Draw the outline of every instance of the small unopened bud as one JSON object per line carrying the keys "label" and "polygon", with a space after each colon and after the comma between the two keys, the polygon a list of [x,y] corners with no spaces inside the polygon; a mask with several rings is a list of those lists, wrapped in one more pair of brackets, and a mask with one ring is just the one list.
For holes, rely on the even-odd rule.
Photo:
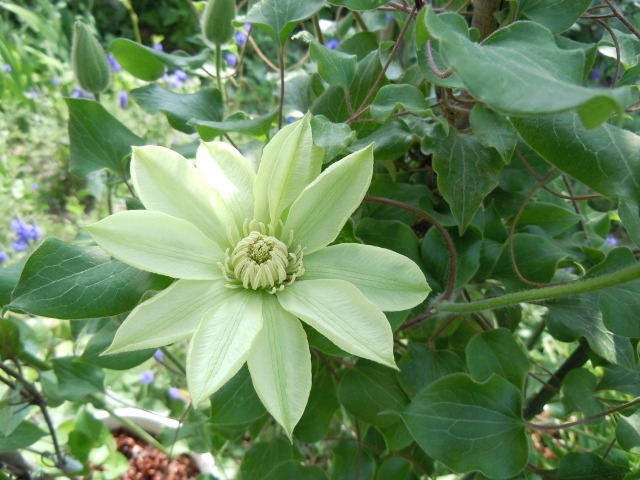
{"label": "small unopened bud", "polygon": [[96,38],[85,24],[80,21],[76,21],[74,27],[74,31],[72,47],[72,61],[74,73],[77,81],[83,90],[97,94],[107,89],[110,83],[111,77],[110,67],[104,50]]}
{"label": "small unopened bud", "polygon": [[208,0],[208,1],[203,13],[201,26],[203,36],[207,42],[219,46],[230,41],[235,31],[232,22],[235,16],[235,0]]}

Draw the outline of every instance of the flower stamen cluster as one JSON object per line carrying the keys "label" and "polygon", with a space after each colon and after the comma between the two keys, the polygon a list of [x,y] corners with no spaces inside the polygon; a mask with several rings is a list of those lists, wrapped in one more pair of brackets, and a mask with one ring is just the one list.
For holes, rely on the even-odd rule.
{"label": "flower stamen cluster", "polygon": [[244,221],[244,237],[234,243],[236,247],[226,249],[224,265],[220,265],[230,288],[242,288],[255,290],[262,289],[272,294],[278,291],[282,291],[286,285],[290,285],[304,273],[302,247],[298,246],[294,252],[289,251],[294,236],[292,231],[286,244],[277,238],[276,239],[274,226],[254,221]]}

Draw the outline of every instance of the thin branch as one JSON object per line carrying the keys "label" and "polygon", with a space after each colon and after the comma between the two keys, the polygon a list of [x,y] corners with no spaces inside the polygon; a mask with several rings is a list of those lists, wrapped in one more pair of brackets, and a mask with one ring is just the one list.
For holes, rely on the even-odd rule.
{"label": "thin branch", "polygon": [[624,15],[613,3],[611,0],[605,0],[606,3],[612,11],[614,15],[618,18],[620,22],[628,28],[634,35],[640,39],[640,30],[633,25]]}
{"label": "thin branch", "polygon": [[279,70],[278,66],[277,66],[271,62],[261,50],[258,46],[253,37],[249,36],[247,38],[256,52],[260,59],[273,70],[277,72]]}
{"label": "thin branch", "polygon": [[614,77],[611,88],[616,88],[619,81],[621,68],[621,47],[618,39],[616,34],[612,28],[608,24],[603,21],[599,19],[595,19],[594,21],[599,24],[608,31],[613,41],[615,47],[616,55],[616,67]]}
{"label": "thin branch", "polygon": [[441,299],[447,299],[451,297],[455,288],[455,282],[457,271],[457,264],[455,248],[451,236],[444,226],[428,213],[414,206],[401,202],[381,197],[366,195],[363,200],[394,206],[411,212],[417,215],[433,225],[440,233],[443,237],[445,241],[449,255],[449,275],[447,287]]}
{"label": "thin branch", "polygon": [[426,44],[426,51],[428,59],[429,65],[433,72],[438,78],[445,79],[451,76],[454,72],[450,67],[446,72],[442,72],[436,64],[434,58],[431,44],[431,40],[428,40]]}
{"label": "thin branch", "polygon": [[538,424],[526,422],[526,426],[531,429],[537,430],[552,431],[563,430],[571,427],[583,425],[590,423],[598,419],[626,409],[636,405],[640,403],[640,397],[628,403],[610,409],[595,415],[579,420],[562,424]]}

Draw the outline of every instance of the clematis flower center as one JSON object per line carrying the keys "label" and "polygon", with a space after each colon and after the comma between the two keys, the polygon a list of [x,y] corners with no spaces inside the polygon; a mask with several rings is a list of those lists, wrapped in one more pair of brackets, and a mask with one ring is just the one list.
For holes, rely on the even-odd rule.
{"label": "clematis flower center", "polygon": [[287,244],[273,236],[273,228],[258,224],[262,231],[253,230],[249,232],[245,229],[245,237],[238,241],[232,251],[227,248],[225,264],[221,266],[228,281],[228,287],[241,287],[254,290],[263,289],[271,293],[281,290],[292,283],[305,272],[302,262],[303,253],[300,245],[292,252],[288,251],[291,241]]}

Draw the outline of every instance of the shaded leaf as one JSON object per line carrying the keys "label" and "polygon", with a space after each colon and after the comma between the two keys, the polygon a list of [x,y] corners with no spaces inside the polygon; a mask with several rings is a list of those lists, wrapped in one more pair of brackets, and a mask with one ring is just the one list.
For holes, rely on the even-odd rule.
{"label": "shaded leaf", "polygon": [[640,136],[626,130],[607,124],[588,131],[581,125],[577,116],[570,113],[551,117],[529,118],[511,118],[512,123],[522,138],[539,154],[555,166],[603,195],[637,201],[640,197]]}
{"label": "shaded leaf", "polygon": [[499,30],[485,40],[482,45],[473,42],[465,35],[453,29],[429,8],[424,17],[429,34],[439,40],[439,51],[443,58],[460,78],[468,91],[477,99],[499,112],[511,115],[533,115],[548,114],[577,109],[584,125],[589,128],[595,127],[606,120],[612,112],[622,113],[628,94],[627,88],[614,90],[589,88],[581,86],[586,54],[580,49],[562,49],[557,46],[551,32],[541,25],[530,22],[516,22]]}
{"label": "shaded leaf", "polygon": [[67,400],[73,401],[82,399],[88,395],[94,393],[102,392],[104,389],[104,382],[105,374],[101,369],[78,361],[72,357],[60,357],[52,360],[53,370],[57,378],[58,390],[58,395]]}
{"label": "shaded leaf", "polygon": [[64,98],[69,110],[69,122],[68,127],[71,147],[70,170],[74,175],[85,176],[106,167],[122,178],[128,178],[129,174],[127,162],[125,160],[131,153],[131,146],[139,146],[145,144],[144,140],[136,135],[114,117],[100,104],[92,100]]}
{"label": "shaded leaf", "polygon": [[457,354],[452,351],[446,350],[432,350],[426,345],[414,342],[410,343],[406,354],[399,360],[398,365],[401,371],[397,374],[399,382],[409,397],[413,397],[427,386],[439,379],[453,373],[465,372],[465,365],[462,359]]}
{"label": "shaded leaf", "polygon": [[625,475],[627,471],[625,468],[607,462],[603,460],[597,455],[593,453],[569,453],[562,458],[555,478],[559,480],[621,480]]}
{"label": "shaded leaf", "polygon": [[416,114],[421,114],[429,111],[428,104],[423,93],[416,86],[405,84],[395,84],[382,87],[377,93],[371,106],[370,113],[373,118],[381,122],[385,122],[394,112],[401,109]]}
{"label": "shaded leaf", "polygon": [[13,310],[62,319],[94,318],[114,315],[126,312],[135,307],[149,290],[160,290],[165,288],[171,283],[171,279],[139,270],[111,258],[100,247],[83,247],[67,243],[50,237],[29,257],[22,272],[19,282],[14,291],[12,300],[8,307]]}
{"label": "shaded leaf", "polygon": [[23,420],[8,436],[0,436],[0,452],[7,452],[28,447],[30,446],[48,433],[29,422]]}
{"label": "shaded leaf", "polygon": [[627,417],[622,415],[618,416],[618,423],[616,429],[616,438],[621,448],[628,452],[638,454],[640,453],[640,412],[637,412]]}
{"label": "shaded leaf", "polygon": [[526,430],[521,415],[522,399],[517,388],[502,378],[494,376],[484,383],[477,383],[467,374],[452,374],[431,384],[417,395],[402,415],[407,426],[421,448],[428,454],[454,470],[464,472],[478,470],[489,477],[502,479],[511,478],[524,469],[527,463],[529,446]]}
{"label": "shaded leaf", "polygon": [[159,111],[165,114],[170,125],[174,128],[185,133],[193,133],[196,129],[190,121],[222,121],[224,106],[221,93],[215,88],[203,88],[192,94],[183,94],[175,93],[156,84],[151,84],[144,87],[132,90],[131,97],[147,112],[153,114]]}
{"label": "shaded leaf", "polygon": [[570,28],[591,5],[591,0],[520,0],[519,3],[522,14],[529,19],[543,25],[555,33],[560,33]]}
{"label": "shaded leaf", "polygon": [[212,141],[216,137],[229,132],[235,132],[242,133],[264,139],[266,139],[272,124],[278,112],[274,112],[254,118],[250,117],[244,112],[237,112],[232,115],[223,121],[210,121],[195,119],[190,121],[189,123],[196,126],[199,135],[205,141]]}
{"label": "shaded leaf", "polygon": [[316,115],[311,120],[311,124],[313,135],[313,142],[324,150],[325,154],[324,163],[328,163],[343,152],[356,138],[356,133],[352,131],[348,125],[343,123],[334,123],[330,121],[325,117],[321,115]]}
{"label": "shaded leaf", "polygon": [[483,146],[495,148],[505,163],[510,161],[518,141],[518,134],[514,128],[505,117],[489,109],[478,103],[473,107],[469,118],[471,127],[477,139]]}

